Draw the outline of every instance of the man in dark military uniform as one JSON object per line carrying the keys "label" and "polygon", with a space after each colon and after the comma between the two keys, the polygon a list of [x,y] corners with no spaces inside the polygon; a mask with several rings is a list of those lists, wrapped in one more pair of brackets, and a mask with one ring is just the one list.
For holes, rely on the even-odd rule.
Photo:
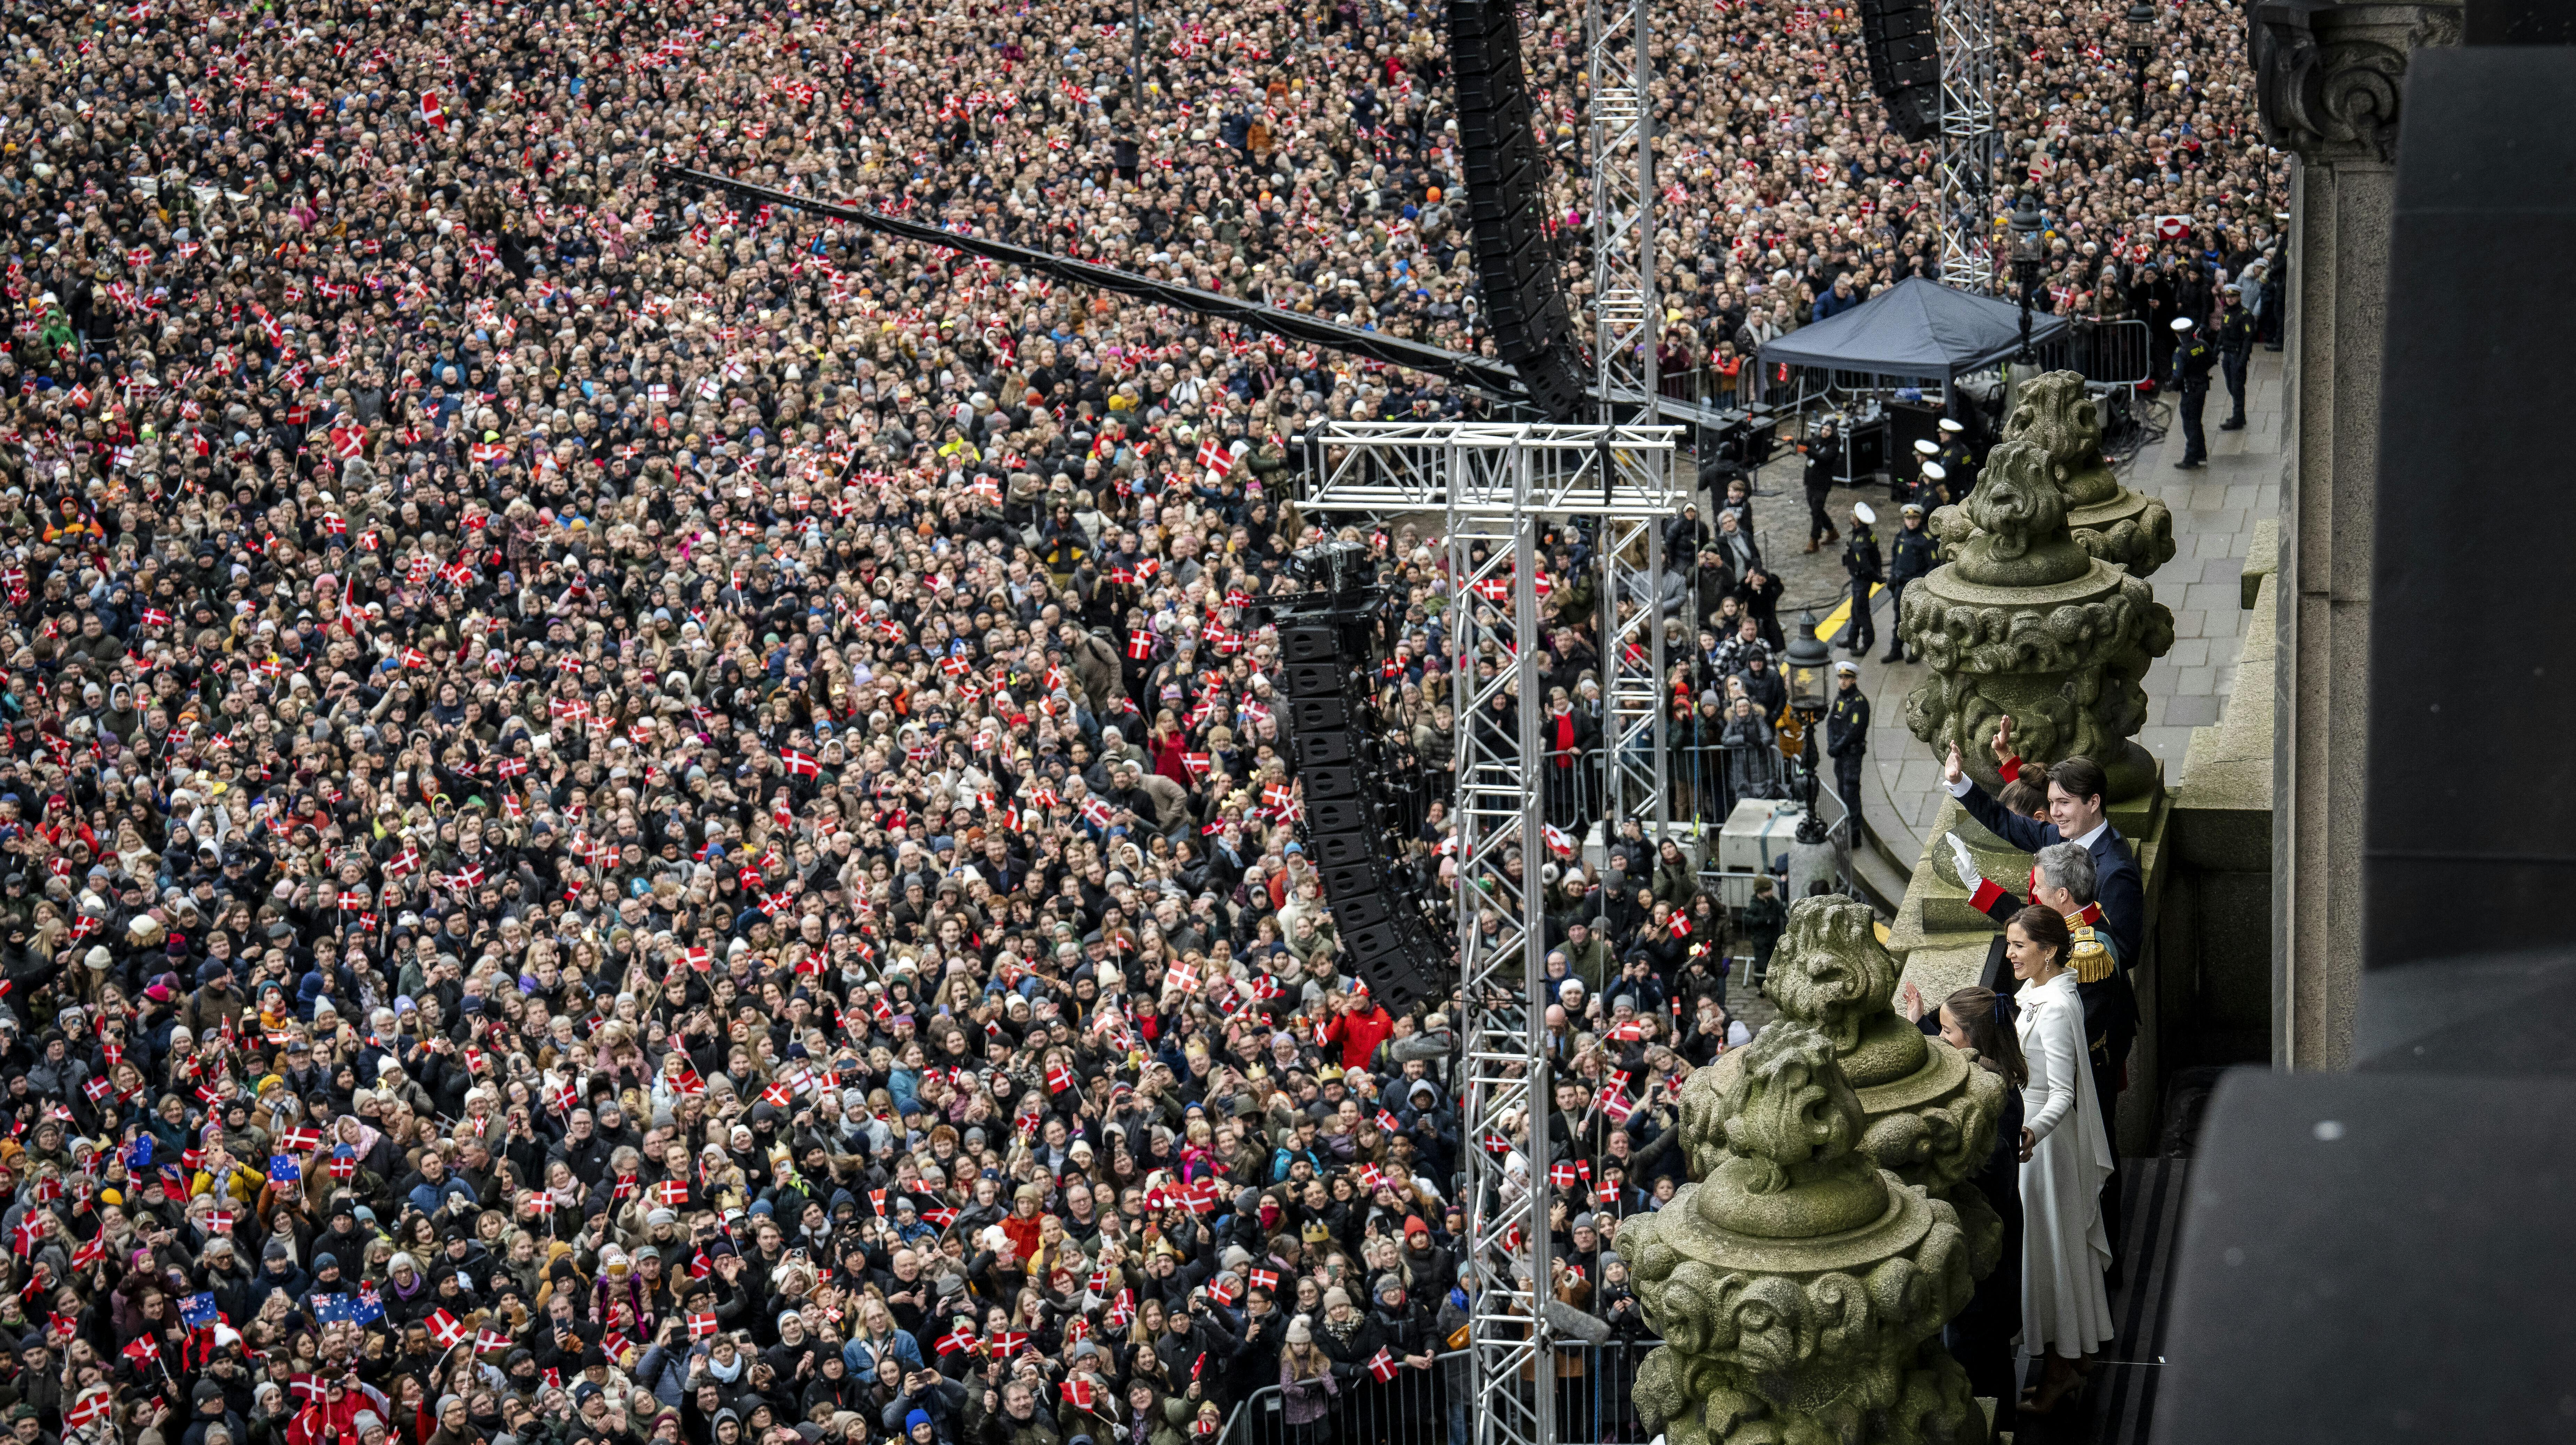
{"label": "man in dark military uniform", "polygon": [[1928,574],[1936,562],[1937,542],[1925,526],[1925,507],[1919,503],[1910,502],[1903,508],[1901,529],[1891,538],[1888,589],[1892,598],[1890,651],[1880,660],[1888,663],[1903,660],[1909,655],[1901,634],[1902,603],[1907,583]]}
{"label": "man in dark military uniform", "polygon": [[1855,656],[1865,656],[1875,644],[1874,612],[1871,605],[1873,587],[1884,580],[1882,557],[1874,532],[1875,512],[1865,503],[1856,503],[1852,510],[1853,529],[1844,549],[1843,562],[1851,583],[1851,617],[1844,646]]}
{"label": "man in dark military uniform", "polygon": [[2215,348],[2198,334],[2198,326],[2190,316],[2179,316],[2170,323],[2176,342],[2167,386],[2176,394],[2180,422],[2184,433],[2185,455],[2175,464],[2177,469],[2198,469],[2206,463],[2207,447],[2202,421],[2211,370],[2216,358]]}
{"label": "man in dark military uniform", "polygon": [[2216,342],[2222,374],[2232,402],[2232,415],[2220,425],[2220,430],[2237,430],[2246,427],[2245,398],[2247,370],[2254,341],[2253,318],[2243,305],[2240,286],[2232,281],[2223,290],[2224,305],[2216,326]]}
{"label": "man in dark military uniform", "polygon": [[1857,668],[1851,662],[1837,662],[1838,688],[1826,718],[1826,751],[1834,761],[1837,792],[1845,806],[1857,836],[1862,808],[1861,780],[1866,752],[1870,713],[1869,702],[1857,687]]}
{"label": "man in dark military uniform", "polygon": [[1826,506],[1841,464],[1842,444],[1830,419],[1820,423],[1818,431],[1798,448],[1804,455],[1804,488],[1810,511],[1811,531],[1806,553],[1816,553],[1822,544],[1838,540],[1839,536],[1830,520]]}
{"label": "man in dark military uniform", "polygon": [[[1914,455],[1910,458],[1900,458],[1891,468],[1891,505],[1900,507],[1909,501],[1920,500],[1924,489],[1920,479],[1920,469],[1923,465],[1937,462],[1939,447],[1933,440],[1926,438],[1913,442]],[[1909,464],[1914,476],[1908,476]]]}
{"label": "man in dark military uniform", "polygon": [[1974,482],[1978,465],[1968,444],[1965,425],[1952,418],[1944,418],[1937,424],[1941,435],[1941,445],[1935,459],[1944,470],[1947,478],[1945,489],[1951,502],[1963,502]]}

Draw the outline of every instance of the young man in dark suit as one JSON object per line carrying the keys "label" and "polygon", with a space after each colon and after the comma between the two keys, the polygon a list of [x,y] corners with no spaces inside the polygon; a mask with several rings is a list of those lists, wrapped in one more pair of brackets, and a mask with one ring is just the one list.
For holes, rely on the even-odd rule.
{"label": "young man in dark suit", "polygon": [[[2141,955],[2144,919],[2142,880],[2126,840],[2107,821],[2107,778],[2099,765],[2086,758],[2069,758],[2047,768],[2050,822],[2043,824],[2011,813],[1966,775],[1955,745],[1945,761],[1944,782],[1972,817],[2002,840],[2027,853],[2065,840],[2083,847],[2096,865],[2096,897],[2103,915],[2102,930],[2110,936],[2122,969],[2132,969]],[[1992,746],[2008,780],[2018,775],[2023,764],[2010,751],[2011,718],[2003,718]]]}

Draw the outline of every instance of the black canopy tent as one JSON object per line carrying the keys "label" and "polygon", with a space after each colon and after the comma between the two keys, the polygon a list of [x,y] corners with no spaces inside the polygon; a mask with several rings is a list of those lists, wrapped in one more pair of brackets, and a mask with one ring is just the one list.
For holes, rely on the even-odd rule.
{"label": "black canopy tent", "polygon": [[[1939,387],[2012,358],[2022,344],[2017,303],[1957,290],[1927,279],[1909,278],[1845,312],[1763,344],[1758,354],[1762,364],[1826,368],[1839,373],[1861,373],[1868,380],[1836,380],[1838,386],[1864,388],[1911,386]],[[2063,317],[2035,313],[2030,337],[2034,346],[2063,338],[2070,326]]]}

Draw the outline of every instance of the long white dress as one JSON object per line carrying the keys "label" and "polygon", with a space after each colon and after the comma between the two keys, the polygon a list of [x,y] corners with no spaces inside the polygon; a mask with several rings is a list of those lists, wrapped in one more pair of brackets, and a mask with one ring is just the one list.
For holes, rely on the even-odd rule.
{"label": "long white dress", "polygon": [[2032,1159],[2020,1166],[2019,1182],[2024,1206],[2023,1347],[2033,1358],[2048,1350],[2071,1360],[2093,1352],[2113,1334],[2105,1273],[2113,1259],[2099,1204],[2099,1192],[2115,1161],[2090,1076],[2082,1010],[2075,973],[2066,969],[2045,985],[2019,991],[2017,1029],[2029,1070],[2025,1125],[2037,1139]]}

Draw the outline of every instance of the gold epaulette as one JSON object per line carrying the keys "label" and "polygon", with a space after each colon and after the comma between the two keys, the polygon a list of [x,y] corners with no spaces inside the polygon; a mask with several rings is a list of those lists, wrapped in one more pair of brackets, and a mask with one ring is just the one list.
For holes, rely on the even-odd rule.
{"label": "gold epaulette", "polygon": [[2115,969],[2113,955],[2089,926],[2073,930],[2074,940],[2071,955],[2071,963],[2081,983],[2098,983],[2109,977]]}

